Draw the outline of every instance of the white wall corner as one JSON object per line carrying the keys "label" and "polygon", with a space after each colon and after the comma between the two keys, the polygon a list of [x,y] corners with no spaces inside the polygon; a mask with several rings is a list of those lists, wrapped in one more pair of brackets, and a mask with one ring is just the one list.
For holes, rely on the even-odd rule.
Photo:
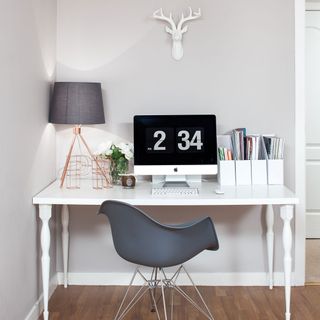
{"label": "white wall corner", "polygon": [[305,0],[295,0],[295,192],[299,199],[299,203],[295,209],[295,224],[294,228],[295,232],[295,237],[294,268],[296,275],[296,285],[304,285],[305,279],[305,236],[306,232],[305,225],[306,224],[305,219],[305,188],[306,184],[305,179],[305,124]]}
{"label": "white wall corner", "polygon": [[[42,293],[36,302],[33,306],[28,314],[25,318],[25,320],[38,320],[43,310],[43,295]],[[49,299],[51,297],[58,285],[58,274],[55,274],[51,279],[49,285]]]}

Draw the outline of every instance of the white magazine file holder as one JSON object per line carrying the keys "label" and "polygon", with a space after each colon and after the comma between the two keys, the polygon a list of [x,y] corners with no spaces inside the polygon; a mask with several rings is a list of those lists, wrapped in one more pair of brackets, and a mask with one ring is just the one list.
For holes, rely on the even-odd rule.
{"label": "white magazine file holder", "polygon": [[273,185],[280,185],[284,184],[284,160],[282,159],[268,159],[267,162],[268,182],[268,184]]}
{"label": "white magazine file holder", "polygon": [[251,161],[249,160],[235,160],[236,170],[236,185],[251,185],[252,181],[251,176]]}
{"label": "white magazine file holder", "polygon": [[259,145],[260,150],[259,159],[257,160],[251,160],[251,170],[252,184],[255,185],[265,185],[268,183],[267,174],[267,157],[266,150],[262,136],[260,136],[260,142],[259,140],[260,146]]}
{"label": "white magazine file holder", "polygon": [[263,149],[265,153],[267,161],[267,180],[269,185],[283,185],[284,183],[284,159],[268,159],[267,153],[264,141],[262,138],[263,142]]}
{"label": "white magazine file holder", "polygon": [[[220,185],[234,185],[236,184],[235,177],[235,161],[233,160],[220,160],[218,156],[218,180]],[[233,150],[231,140],[231,136],[229,135],[218,135],[217,137],[218,147],[221,147]]]}

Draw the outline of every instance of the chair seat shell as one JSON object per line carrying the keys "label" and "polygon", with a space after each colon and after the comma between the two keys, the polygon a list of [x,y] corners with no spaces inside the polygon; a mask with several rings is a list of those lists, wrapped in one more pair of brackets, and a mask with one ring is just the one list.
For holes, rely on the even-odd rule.
{"label": "chair seat shell", "polygon": [[110,222],[113,240],[116,251],[123,259],[136,264],[145,266],[163,268],[182,264],[195,256],[204,250],[218,250],[219,246],[218,240],[212,220],[208,217],[203,218],[186,223],[174,225],[161,224],[137,208],[128,204],[119,201],[107,200],[100,205],[99,213],[106,215]]}

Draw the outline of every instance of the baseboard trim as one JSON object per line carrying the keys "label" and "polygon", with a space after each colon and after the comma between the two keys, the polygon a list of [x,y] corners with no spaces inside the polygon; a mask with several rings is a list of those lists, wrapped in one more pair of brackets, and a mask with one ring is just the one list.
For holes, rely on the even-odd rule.
{"label": "baseboard trim", "polygon": [[[26,317],[25,320],[38,320],[43,310],[43,294],[41,294],[41,295],[36,302]],[[58,274],[56,274],[50,279],[49,288],[49,299],[51,297],[58,285]]]}
{"label": "baseboard trim", "polygon": [[[268,273],[260,272],[262,273],[191,273],[191,276],[197,285],[204,286],[269,286]],[[68,284],[71,285],[123,285],[127,286],[132,277],[132,273],[68,273]],[[284,276],[283,272],[274,272],[274,286],[280,286],[284,285]],[[178,282],[179,285],[190,285],[190,282],[185,274],[181,274],[180,279]],[[59,285],[63,284],[64,277],[61,271],[57,275]],[[134,284],[139,285],[143,284],[142,280],[137,279]],[[294,272],[292,275],[292,283],[294,286]]]}
{"label": "baseboard trim", "polygon": [[319,239],[320,237],[320,232],[318,227],[320,223],[320,212],[318,211],[307,211],[306,214],[306,238],[309,239]]}

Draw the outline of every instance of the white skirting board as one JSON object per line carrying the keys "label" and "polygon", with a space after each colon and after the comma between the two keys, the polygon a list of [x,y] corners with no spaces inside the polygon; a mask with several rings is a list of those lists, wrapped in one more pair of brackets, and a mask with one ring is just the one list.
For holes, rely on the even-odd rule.
{"label": "white skirting board", "polygon": [[[267,273],[261,272],[255,273],[192,273],[190,274],[196,285],[201,286],[269,286],[269,278]],[[122,285],[127,286],[132,278],[133,272],[131,273],[68,273],[68,285]],[[282,286],[284,283],[284,272],[274,272],[274,286]],[[179,277],[178,284],[183,285],[191,285],[186,275],[182,273]],[[64,276],[62,272],[58,272],[58,284],[63,286],[64,280]],[[138,277],[135,281],[134,285],[142,285],[143,281]],[[295,285],[294,276],[294,272],[292,275],[292,285]],[[168,276],[173,275],[168,272]],[[146,276],[150,276],[147,272]]]}
{"label": "white skirting board", "polygon": [[[31,309],[27,316],[26,315],[25,320],[38,320],[41,313],[42,313],[43,309],[43,294],[41,294],[41,295],[34,305]],[[58,274],[57,274],[51,278],[49,285],[49,298],[51,297],[58,285],[59,284],[58,279]]]}
{"label": "white skirting board", "polygon": [[307,210],[306,215],[306,238],[309,239],[319,239],[320,237],[320,232],[319,228],[320,224],[320,212],[308,212]]}

